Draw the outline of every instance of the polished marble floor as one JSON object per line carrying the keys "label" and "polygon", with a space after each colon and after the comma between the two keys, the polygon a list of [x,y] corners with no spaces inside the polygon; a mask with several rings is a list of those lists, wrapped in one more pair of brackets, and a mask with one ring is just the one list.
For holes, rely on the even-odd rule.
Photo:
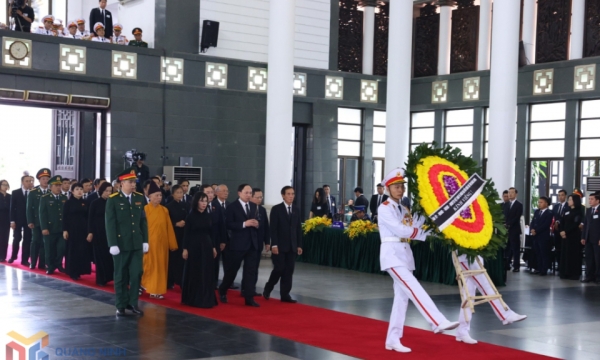
{"label": "polished marble floor", "polygon": [[[0,265],[0,336],[12,330],[29,337],[41,329],[50,334],[51,340],[47,348],[50,359],[79,359],[108,358],[104,356],[68,356],[71,348],[107,349],[127,359],[192,359],[203,358],[259,360],[266,359],[351,359],[344,355],[163,307],[141,302],[145,317],[114,317],[113,295],[97,290]],[[500,288],[506,302],[514,311],[530,316],[526,321],[504,327],[486,304],[478,307],[472,325],[472,336],[481,341],[566,359],[600,359],[600,343],[597,338],[600,327],[600,286],[564,280],[554,276],[540,277],[523,272],[508,274],[508,286]],[[292,295],[302,303],[387,321],[393,296],[390,277],[306,264],[297,264]],[[459,298],[456,287],[423,282],[424,286],[442,312],[450,319],[458,317]],[[410,326],[427,329],[428,325],[414,307],[410,304],[406,322]],[[263,259],[259,273],[259,292],[265,283],[271,268],[270,259]]]}

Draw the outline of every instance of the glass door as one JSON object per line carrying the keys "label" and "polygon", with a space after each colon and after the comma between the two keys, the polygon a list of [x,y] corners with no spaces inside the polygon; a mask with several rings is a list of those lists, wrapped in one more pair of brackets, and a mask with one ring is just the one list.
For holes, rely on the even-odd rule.
{"label": "glass door", "polygon": [[582,204],[586,204],[588,192],[587,189],[587,178],[590,176],[599,176],[599,165],[600,159],[580,159],[579,163],[578,172],[578,182],[577,187],[583,191],[584,195],[582,200]]}
{"label": "glass door", "polygon": [[[340,198],[339,198],[337,203],[347,205],[349,200],[354,200],[355,198],[354,189],[358,186],[360,171],[360,163],[359,158],[339,157],[338,160],[338,189]],[[346,208],[346,213],[349,211]]]}
{"label": "glass door", "polygon": [[525,205],[528,211],[529,218],[528,220],[532,219],[534,211],[538,208],[538,200],[543,196],[549,197],[552,203],[558,202],[558,191],[562,189],[563,185],[564,160],[551,159],[545,160],[540,159],[538,160],[531,160],[529,167],[530,172],[529,181],[529,200]]}

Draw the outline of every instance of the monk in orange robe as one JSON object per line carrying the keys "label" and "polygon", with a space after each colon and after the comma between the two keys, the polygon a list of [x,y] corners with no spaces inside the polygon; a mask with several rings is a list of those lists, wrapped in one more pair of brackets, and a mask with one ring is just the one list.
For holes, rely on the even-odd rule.
{"label": "monk in orange robe", "polygon": [[153,181],[148,191],[148,195],[150,199],[150,203],[146,205],[144,209],[147,217],[149,251],[144,255],[143,266],[142,287],[149,293],[151,298],[164,299],[164,295],[167,291],[167,282],[169,251],[176,251],[178,247],[175,235],[169,215],[168,209],[161,205],[162,197],[162,193],[159,187]]}

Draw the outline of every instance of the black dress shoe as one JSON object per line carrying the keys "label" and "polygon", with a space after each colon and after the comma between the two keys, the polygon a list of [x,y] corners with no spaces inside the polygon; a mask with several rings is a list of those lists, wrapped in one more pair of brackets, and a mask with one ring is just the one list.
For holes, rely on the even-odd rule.
{"label": "black dress shoe", "polygon": [[547,276],[547,273],[539,273],[540,276]]}
{"label": "black dress shoe", "polygon": [[144,313],[143,311],[136,306],[129,305],[125,308],[133,313],[139,315],[143,315]]}
{"label": "black dress shoe", "polygon": [[43,270],[47,269],[46,268],[45,264],[44,266],[40,265],[39,267],[38,265],[38,269]]}
{"label": "black dress shoe", "polygon": [[520,272],[520,269],[513,269],[512,272]]}
{"label": "black dress shoe", "polygon": [[21,265],[29,267],[30,265],[30,263],[26,261],[25,262],[21,262]]}
{"label": "black dress shoe", "polygon": [[539,271],[534,271],[533,274],[536,275],[541,274],[541,272]]}
{"label": "black dress shoe", "polygon": [[31,269],[35,269],[35,265],[31,264],[30,264],[29,268]]}
{"label": "black dress shoe", "polygon": [[0,263],[2,263],[6,262],[6,259],[0,259]]}
{"label": "black dress shoe", "polygon": [[232,284],[229,288],[230,289],[238,289],[239,287]]}
{"label": "black dress shoe", "polygon": [[8,262],[10,264],[11,264],[16,260],[14,259],[9,259]]}
{"label": "black dress shoe", "polygon": [[292,303],[297,303],[297,300],[293,299],[290,297],[291,298],[287,298],[281,299],[281,302]]}
{"label": "black dress shoe", "polygon": [[53,275],[54,273],[54,271],[47,270],[46,273],[48,275]]}
{"label": "black dress shoe", "polygon": [[221,294],[219,295],[221,303],[228,303],[227,295],[223,294]]}
{"label": "black dress shoe", "polygon": [[584,279],[580,281],[583,283],[589,283],[594,281],[596,280],[585,278]]}
{"label": "black dress shoe", "polygon": [[265,285],[265,288],[263,292],[263,297],[267,300],[271,299],[270,298],[270,296],[272,289],[268,289]]}
{"label": "black dress shoe", "polygon": [[117,309],[116,311],[116,315],[119,316],[126,316],[126,314],[125,309]]}
{"label": "black dress shoe", "polygon": [[250,298],[252,299],[246,299],[245,304],[247,306],[256,307],[260,307],[260,305],[254,301],[254,299]]}
{"label": "black dress shoe", "polygon": [[66,273],[66,270],[61,266],[62,267],[58,267],[57,270],[61,273]]}

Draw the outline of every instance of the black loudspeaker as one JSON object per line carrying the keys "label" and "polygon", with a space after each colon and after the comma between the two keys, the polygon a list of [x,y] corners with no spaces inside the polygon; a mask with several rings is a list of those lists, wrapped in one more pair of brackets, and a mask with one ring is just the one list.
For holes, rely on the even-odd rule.
{"label": "black loudspeaker", "polygon": [[201,43],[200,49],[203,54],[210,47],[217,47],[219,28],[219,22],[208,20],[204,20],[203,23]]}
{"label": "black loudspeaker", "polygon": [[523,67],[527,65],[528,65],[528,61],[526,55],[523,41],[520,41],[519,44],[519,68]]}

